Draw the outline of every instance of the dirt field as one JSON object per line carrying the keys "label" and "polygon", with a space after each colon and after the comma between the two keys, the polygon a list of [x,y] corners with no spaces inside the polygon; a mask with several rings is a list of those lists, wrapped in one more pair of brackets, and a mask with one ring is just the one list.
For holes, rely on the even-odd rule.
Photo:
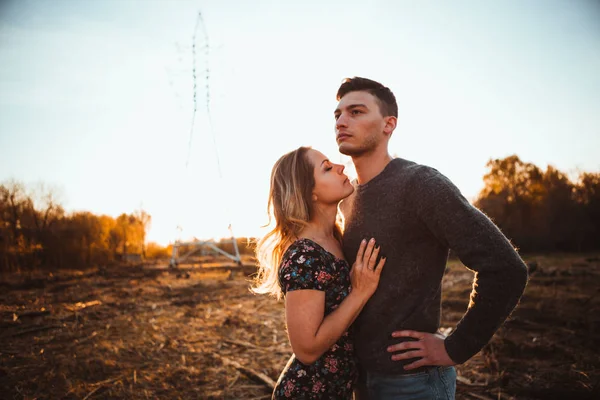
{"label": "dirt field", "polygon": [[[116,267],[50,275],[11,276],[0,279],[0,399],[269,399],[271,387],[290,355],[284,324],[282,303],[249,292],[247,279],[252,267],[233,275],[220,268],[190,267],[175,272],[159,265]],[[457,399],[571,399],[600,398],[600,258],[597,254],[526,257],[526,261],[537,263],[522,302],[512,317],[483,351],[458,369],[459,376]],[[457,262],[451,262],[444,282],[443,327],[453,327],[466,308],[473,275]]]}

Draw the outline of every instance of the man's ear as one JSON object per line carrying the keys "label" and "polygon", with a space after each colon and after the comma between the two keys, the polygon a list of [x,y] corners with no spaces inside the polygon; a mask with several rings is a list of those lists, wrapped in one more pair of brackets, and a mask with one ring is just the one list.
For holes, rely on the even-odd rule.
{"label": "man's ear", "polygon": [[385,122],[384,128],[383,132],[388,136],[391,136],[393,132],[396,127],[397,122],[397,118],[393,116],[388,116],[384,118]]}

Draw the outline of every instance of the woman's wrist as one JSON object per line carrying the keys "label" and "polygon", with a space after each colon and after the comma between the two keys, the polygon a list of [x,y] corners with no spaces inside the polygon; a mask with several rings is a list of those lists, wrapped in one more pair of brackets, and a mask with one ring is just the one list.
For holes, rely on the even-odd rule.
{"label": "woman's wrist", "polygon": [[365,305],[369,298],[371,297],[372,293],[367,292],[363,290],[357,289],[353,289],[350,293],[348,297],[352,296],[352,297],[356,299],[357,302],[360,302],[361,306],[361,308]]}

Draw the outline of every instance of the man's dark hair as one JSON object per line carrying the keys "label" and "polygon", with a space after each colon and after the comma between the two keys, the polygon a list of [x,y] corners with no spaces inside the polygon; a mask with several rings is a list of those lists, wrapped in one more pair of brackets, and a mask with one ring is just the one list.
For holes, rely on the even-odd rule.
{"label": "man's dark hair", "polygon": [[364,91],[369,93],[376,97],[380,111],[383,116],[398,116],[398,106],[394,95],[391,90],[380,83],[366,78],[358,77],[351,78],[345,78],[338,90],[336,97],[337,101],[338,101],[349,92],[360,91]]}

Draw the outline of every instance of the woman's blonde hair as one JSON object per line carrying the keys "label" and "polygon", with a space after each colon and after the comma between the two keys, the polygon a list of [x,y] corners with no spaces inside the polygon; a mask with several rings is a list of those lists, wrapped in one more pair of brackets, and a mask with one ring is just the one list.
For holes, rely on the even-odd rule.
{"label": "woman's blonde hair", "polygon": [[[273,295],[279,300],[282,294],[278,279],[279,267],[283,256],[289,245],[299,238],[299,234],[307,225],[313,213],[312,193],[315,185],[314,172],[314,167],[308,158],[307,153],[310,147],[301,147],[284,155],[277,161],[272,169],[268,202],[269,226],[275,221],[275,226],[258,241],[255,252],[259,267],[258,273],[254,281],[255,285],[252,289],[255,293],[265,293]],[[336,237],[341,237],[336,226]]]}
{"label": "woman's blonde hair", "polygon": [[259,266],[258,273],[252,290],[257,293],[267,293],[273,295],[279,299],[281,295],[278,279],[279,264],[286,249],[298,236],[310,219],[312,202],[311,203],[312,191],[315,185],[314,176],[314,167],[310,162],[307,156],[309,147],[301,147],[286,154],[279,158],[272,169],[268,202],[269,225],[275,223],[274,227],[258,241],[256,248],[256,256]]}

